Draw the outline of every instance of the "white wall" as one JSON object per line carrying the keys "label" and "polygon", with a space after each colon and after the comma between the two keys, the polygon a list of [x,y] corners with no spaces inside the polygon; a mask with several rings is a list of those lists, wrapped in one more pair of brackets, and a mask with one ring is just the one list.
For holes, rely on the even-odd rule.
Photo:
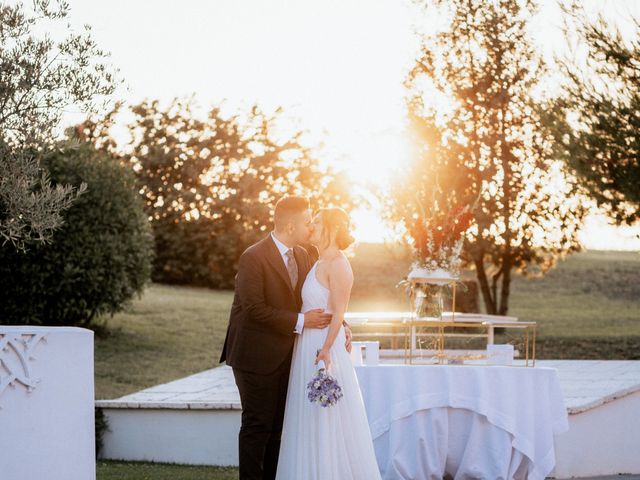
{"label": "white wall", "polygon": [[[105,447],[102,453],[103,458],[209,465],[238,466],[237,440],[241,414],[241,410],[204,410],[141,408],[104,408],[111,430],[105,434]],[[569,416],[570,431],[556,437],[556,467],[552,475],[556,478],[586,477],[624,473],[640,473],[640,391],[585,412]]]}
{"label": "white wall", "polygon": [[640,474],[640,391],[631,394],[578,414],[569,415],[569,431],[556,437],[556,467],[553,474],[557,478],[586,477],[601,475],[613,475],[621,473],[632,474]]}
{"label": "white wall", "polygon": [[241,414],[240,410],[198,410],[176,409],[115,409],[103,408],[110,430],[105,434],[104,441],[105,447],[101,453],[102,457],[112,459],[139,460],[207,465],[238,466],[238,436]]}
{"label": "white wall", "polygon": [[[113,459],[140,460],[191,464],[234,466],[238,465],[237,441],[241,412],[237,410],[207,410],[136,408],[104,408],[111,430],[105,434],[105,446],[102,457]],[[556,467],[553,473],[554,478],[586,477],[624,473],[640,473],[640,444],[638,435],[640,431],[640,391],[585,412],[569,416],[570,431],[556,437]]]}
{"label": "white wall", "polygon": [[93,331],[71,327],[32,327],[0,326],[0,479],[6,480],[95,480],[94,390]]}

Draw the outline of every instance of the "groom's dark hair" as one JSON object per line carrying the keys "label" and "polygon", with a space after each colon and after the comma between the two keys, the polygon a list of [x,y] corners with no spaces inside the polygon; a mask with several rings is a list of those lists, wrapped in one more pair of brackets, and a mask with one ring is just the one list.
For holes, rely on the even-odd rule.
{"label": "groom's dark hair", "polygon": [[274,222],[276,230],[282,230],[290,220],[292,216],[303,212],[310,209],[309,199],[301,196],[288,195],[281,198],[275,205],[274,218]]}

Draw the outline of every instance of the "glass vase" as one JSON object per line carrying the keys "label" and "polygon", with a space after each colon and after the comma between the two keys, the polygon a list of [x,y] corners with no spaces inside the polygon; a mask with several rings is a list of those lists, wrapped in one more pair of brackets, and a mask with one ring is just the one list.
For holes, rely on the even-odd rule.
{"label": "glass vase", "polygon": [[441,285],[433,284],[424,284],[417,288],[415,302],[415,313],[417,318],[422,319],[439,320],[441,319],[444,306],[443,302],[442,287]]}

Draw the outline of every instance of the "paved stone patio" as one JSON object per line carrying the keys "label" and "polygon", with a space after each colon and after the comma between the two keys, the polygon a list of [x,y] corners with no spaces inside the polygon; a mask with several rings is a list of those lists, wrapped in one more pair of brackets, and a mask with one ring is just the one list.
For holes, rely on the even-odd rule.
{"label": "paved stone patio", "polygon": [[[580,361],[572,360],[538,360],[535,366],[556,368],[569,415],[578,413],[640,390],[640,361],[617,361],[595,360]],[[99,407],[122,408],[214,409],[240,409],[240,401],[230,366],[221,366],[164,384],[158,385],[112,400],[102,400],[97,402]],[[399,360],[382,359],[382,363],[399,363]]]}

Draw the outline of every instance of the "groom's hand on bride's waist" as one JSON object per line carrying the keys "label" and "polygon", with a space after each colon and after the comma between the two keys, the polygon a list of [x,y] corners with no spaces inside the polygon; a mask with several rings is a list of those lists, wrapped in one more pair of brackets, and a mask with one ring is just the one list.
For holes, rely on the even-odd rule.
{"label": "groom's hand on bride's waist", "polygon": [[325,313],[323,309],[314,309],[304,313],[304,328],[325,328],[330,324],[332,317],[332,313]]}

